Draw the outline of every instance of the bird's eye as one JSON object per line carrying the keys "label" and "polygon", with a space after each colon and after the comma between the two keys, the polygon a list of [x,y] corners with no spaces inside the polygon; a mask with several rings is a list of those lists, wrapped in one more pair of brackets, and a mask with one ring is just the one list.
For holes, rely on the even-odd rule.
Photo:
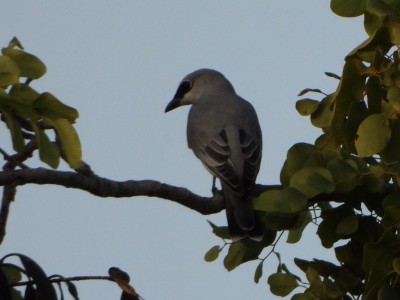
{"label": "bird's eye", "polygon": [[176,94],[174,98],[182,98],[185,94],[191,90],[192,86],[191,82],[189,81],[183,81],[179,86],[177,90]]}

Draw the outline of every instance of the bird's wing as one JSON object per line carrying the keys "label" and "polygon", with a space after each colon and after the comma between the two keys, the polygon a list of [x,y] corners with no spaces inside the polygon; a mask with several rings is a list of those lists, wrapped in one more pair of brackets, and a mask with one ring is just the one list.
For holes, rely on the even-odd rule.
{"label": "bird's wing", "polygon": [[240,128],[224,128],[210,139],[207,135],[199,135],[191,141],[196,145],[190,145],[194,152],[210,171],[232,189],[239,196],[244,196],[249,194],[253,188],[259,169],[261,158],[261,143],[256,136],[254,136],[244,129]]}

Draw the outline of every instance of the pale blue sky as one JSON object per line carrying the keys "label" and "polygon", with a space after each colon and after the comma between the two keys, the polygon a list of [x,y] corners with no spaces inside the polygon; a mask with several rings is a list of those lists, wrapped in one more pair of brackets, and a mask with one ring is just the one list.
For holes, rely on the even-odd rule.
{"label": "pale blue sky", "polygon": [[[76,127],[82,141],[85,161],[101,176],[117,180],[138,179],[153,179],[187,188],[204,196],[210,196],[211,178],[187,147],[185,132],[188,108],[183,108],[164,115],[164,109],[183,76],[199,68],[207,67],[219,70],[231,81],[239,95],[252,102],[258,113],[264,136],[263,162],[258,179],[258,183],[279,184],[279,173],[288,148],[296,142],[312,142],[320,133],[305,118],[298,115],[294,107],[298,92],[307,87],[320,88],[329,93],[335,89],[337,81],[322,74],[326,71],[340,74],[344,56],[365,38],[361,19],[342,19],[329,10],[329,1],[306,0],[222,1],[41,1],[3,1],[0,22],[0,45],[5,46],[13,36],[17,36],[27,50],[41,58],[48,67],[47,75],[32,85],[41,92],[49,91],[65,103],[79,109],[80,115]],[[137,291],[147,300],[172,299],[273,299],[266,284],[267,275],[276,271],[277,262],[274,257],[264,263],[264,275],[258,285],[252,281],[256,263],[248,263],[229,273],[224,269],[221,258],[213,263],[205,263],[202,256],[211,246],[222,243],[210,231],[207,218],[220,225],[226,224],[224,212],[214,216],[203,216],[171,202],[154,198],[102,199],[80,191],[53,186],[25,186],[18,189],[16,202],[12,204],[7,236],[0,253],[21,252],[35,259],[49,275],[56,273],[66,276],[81,275],[106,275],[109,267],[116,266],[128,272]],[[294,256],[306,259],[333,257],[320,244],[315,234],[316,226],[309,226],[304,242],[294,246],[286,244],[283,239],[277,249],[293,271],[302,274],[291,262]],[[109,282],[79,282],[77,286],[82,299],[119,299],[120,290]],[[10,151],[7,131],[3,123],[0,128],[2,147]],[[42,165],[35,161],[30,166]]]}

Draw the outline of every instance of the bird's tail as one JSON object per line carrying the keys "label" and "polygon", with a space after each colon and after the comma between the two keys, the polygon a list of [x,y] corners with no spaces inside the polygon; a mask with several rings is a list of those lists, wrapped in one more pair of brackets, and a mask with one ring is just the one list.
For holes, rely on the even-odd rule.
{"label": "bird's tail", "polygon": [[253,209],[251,199],[244,199],[240,197],[229,187],[223,185],[222,183],[222,188],[224,192],[225,201],[226,205],[226,212],[229,232],[233,240],[238,240],[242,238],[247,236],[254,240],[260,241],[263,236],[263,228],[262,224],[257,215]]}

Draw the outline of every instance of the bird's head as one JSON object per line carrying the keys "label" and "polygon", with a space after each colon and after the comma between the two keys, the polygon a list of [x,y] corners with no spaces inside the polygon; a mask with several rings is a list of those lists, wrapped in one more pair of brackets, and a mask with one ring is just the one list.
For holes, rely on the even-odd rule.
{"label": "bird's head", "polygon": [[210,69],[200,69],[193,72],[184,77],[184,78],[180,83],[173,99],[170,101],[165,110],[166,113],[176,108],[184,105],[188,105],[195,104],[200,97],[206,93],[221,92],[234,92],[234,89],[232,85],[220,72]]}

